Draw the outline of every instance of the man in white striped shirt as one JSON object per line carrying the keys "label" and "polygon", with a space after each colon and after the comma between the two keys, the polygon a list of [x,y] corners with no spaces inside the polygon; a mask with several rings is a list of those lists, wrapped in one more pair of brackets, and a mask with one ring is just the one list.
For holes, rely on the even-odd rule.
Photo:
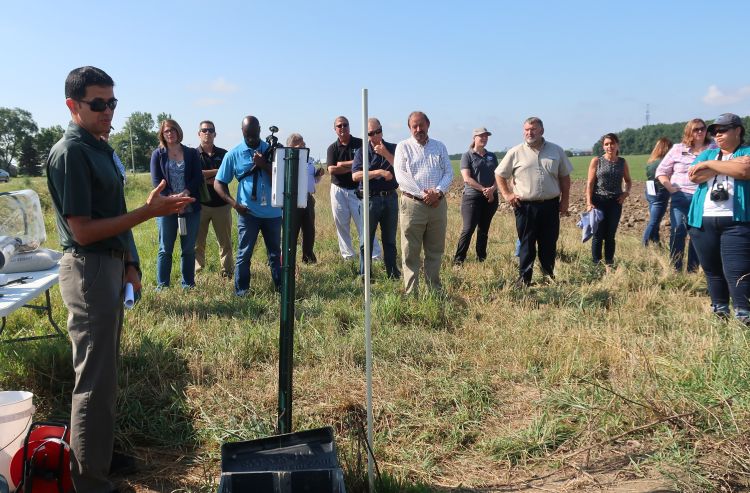
{"label": "man in white striped shirt", "polygon": [[428,286],[438,290],[442,289],[439,274],[442,257],[444,252],[447,221],[447,207],[445,195],[453,179],[453,171],[447,150],[444,144],[428,137],[429,119],[423,112],[415,111],[409,115],[408,124],[412,137],[399,143],[394,154],[394,167],[396,178],[401,190],[399,213],[400,218],[402,259],[405,289],[407,293],[417,293],[422,248],[424,251],[425,278]]}

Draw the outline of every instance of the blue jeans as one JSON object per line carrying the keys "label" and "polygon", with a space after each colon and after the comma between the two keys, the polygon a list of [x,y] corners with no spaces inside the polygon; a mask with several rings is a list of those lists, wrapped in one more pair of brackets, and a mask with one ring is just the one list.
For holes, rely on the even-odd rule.
{"label": "blue jeans", "polygon": [[[678,271],[682,271],[685,246],[685,242],[688,235],[687,220],[688,212],[693,195],[685,192],[678,191],[671,195],[670,220],[670,257],[674,268]],[[695,272],[699,264],[697,255],[694,247],[691,242],[688,248],[687,272]]]}
{"label": "blue jeans", "polygon": [[280,290],[281,282],[281,254],[280,249],[282,218],[258,218],[247,212],[247,214],[238,214],[238,247],[234,281],[236,294],[241,294],[249,288],[250,278],[250,266],[253,252],[258,236],[258,232],[262,233],[268,257],[268,263],[275,288]]}
{"label": "blue jeans", "polygon": [[659,227],[667,210],[667,206],[669,201],[669,192],[665,189],[660,189],[656,195],[650,195],[646,192],[646,198],[649,204],[649,221],[643,235],[643,245],[647,246],[650,242],[658,244],[660,243]]}
{"label": "blue jeans", "polygon": [[[157,286],[162,287],[169,286],[172,266],[172,256],[175,242],[178,235],[178,218],[177,214],[167,216],[158,217],[157,222],[159,233],[159,248],[157,256]],[[200,211],[185,214],[188,234],[180,236],[182,287],[191,287],[195,285],[194,277],[195,261],[195,248],[200,222]]]}
{"label": "blue jeans", "polygon": [[613,264],[616,246],[616,242],[615,238],[622,212],[622,204],[618,203],[617,198],[608,198],[594,194],[593,203],[596,208],[602,211],[603,217],[592,239],[592,256],[594,263],[599,263],[602,259],[602,248],[604,251],[604,262],[609,265]]}
{"label": "blue jeans", "polygon": [[[371,256],[372,258],[373,247],[377,226],[380,225],[383,260],[388,277],[397,279],[401,277],[396,260],[396,236],[399,212],[398,203],[398,196],[394,190],[389,196],[371,196],[369,202],[369,210],[370,212],[369,221]],[[360,275],[364,275],[364,242],[361,242],[360,251]]]}
{"label": "blue jeans", "polygon": [[736,317],[747,324],[750,319],[750,303],[748,299],[750,291],[750,222],[736,222],[730,217],[704,217],[702,228],[690,227],[690,236],[695,245],[698,256],[706,277],[713,309],[718,314],[728,315],[730,294],[733,303]]}

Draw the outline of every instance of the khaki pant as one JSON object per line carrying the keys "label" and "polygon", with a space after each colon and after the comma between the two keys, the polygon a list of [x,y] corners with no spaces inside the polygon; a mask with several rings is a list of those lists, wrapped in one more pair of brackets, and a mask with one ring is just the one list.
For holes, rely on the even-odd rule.
{"label": "khaki pant", "polygon": [[442,288],[439,275],[442,258],[444,252],[447,222],[447,205],[445,199],[439,201],[439,205],[433,208],[415,200],[402,195],[400,199],[399,215],[401,228],[402,263],[405,288],[407,293],[418,292],[418,280],[421,261],[421,251],[424,250],[424,258],[425,278],[428,285],[437,290]]}
{"label": "khaki pant", "polygon": [[202,205],[200,213],[200,220],[198,234],[195,249],[195,273],[199,272],[206,266],[205,252],[209,223],[213,223],[213,229],[220,249],[221,271],[222,276],[232,278],[234,264],[232,250],[232,224],[231,205],[227,205],[218,207],[210,207]]}
{"label": "khaki pant", "polygon": [[60,263],[59,282],[62,298],[68,310],[68,330],[72,344],[73,367],[75,372],[75,382],[72,394],[71,423],[71,470],[74,487],[78,493],[112,492],[113,486],[108,477],[114,442],[115,408],[117,394],[117,368],[119,356],[119,345],[123,319],[123,286],[124,264],[122,259],[103,254],[89,253],[65,253]]}

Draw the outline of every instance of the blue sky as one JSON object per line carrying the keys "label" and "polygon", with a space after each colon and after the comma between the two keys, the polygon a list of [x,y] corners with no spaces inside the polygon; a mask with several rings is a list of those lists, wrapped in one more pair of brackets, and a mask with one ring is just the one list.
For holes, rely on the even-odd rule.
{"label": "blue sky", "polygon": [[66,125],[69,118],[63,96],[64,78],[73,67],[95,64],[113,76],[118,104],[114,125],[118,130],[133,111],[170,112],[185,130],[185,144],[196,145],[198,121],[211,118],[217,125],[217,144],[229,149],[241,140],[240,123],[245,114],[257,115],[264,129],[277,124],[282,138],[295,131],[304,136],[313,156],[324,158],[327,146],[334,140],[333,119],[341,113],[349,117],[354,135],[362,135],[361,92],[368,87],[370,115],[380,117],[389,142],[407,138],[406,116],[415,108],[426,112],[432,121],[430,136],[447,144],[450,153],[464,152],[474,127],[485,126],[493,132],[487,147],[497,151],[521,142],[522,119],[535,114],[545,120],[546,138],[566,148],[589,148],[601,134],[643,125],[648,104],[652,123],[680,121],[695,117],[712,118],[725,111],[750,115],[750,68],[742,61],[747,51],[747,36],[735,19],[747,10],[744,2],[575,1],[474,1],[450,2],[420,1],[254,1],[64,2],[42,1],[4,4],[0,24],[0,41],[4,49],[4,68],[0,83],[0,106],[28,109],[40,126]]}

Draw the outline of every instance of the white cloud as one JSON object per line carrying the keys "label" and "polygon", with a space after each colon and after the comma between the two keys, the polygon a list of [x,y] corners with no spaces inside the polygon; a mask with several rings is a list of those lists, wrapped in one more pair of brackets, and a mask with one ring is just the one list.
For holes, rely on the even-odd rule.
{"label": "white cloud", "polygon": [[225,94],[235,93],[238,89],[238,86],[227,81],[222,77],[220,77],[209,83],[209,89],[214,92]]}
{"label": "white cloud", "polygon": [[208,82],[197,82],[188,84],[186,88],[189,92],[200,93],[206,93],[206,92],[222,94],[229,94],[237,92],[239,90],[239,86],[229,82],[223,77],[218,77],[218,78]]}
{"label": "white cloud", "polygon": [[725,93],[715,85],[709,86],[706,94],[703,98],[704,103],[711,105],[720,105],[733,104],[741,101],[749,97],[750,97],[750,86],[744,86],[733,92]]}
{"label": "white cloud", "polygon": [[218,98],[203,98],[201,99],[194,100],[193,104],[198,107],[207,107],[218,106],[224,104],[225,100]]}

